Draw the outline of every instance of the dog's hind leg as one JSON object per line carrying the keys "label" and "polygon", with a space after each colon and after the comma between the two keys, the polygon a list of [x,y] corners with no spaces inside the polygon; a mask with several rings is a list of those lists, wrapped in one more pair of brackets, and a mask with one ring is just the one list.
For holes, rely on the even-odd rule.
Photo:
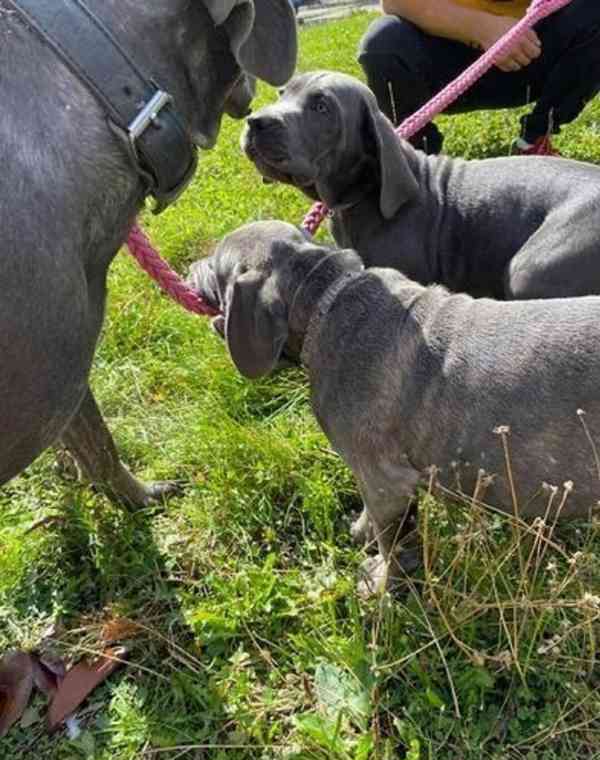
{"label": "dog's hind leg", "polygon": [[[359,585],[359,592],[364,596],[380,593],[416,569],[421,563],[421,547],[415,544],[413,533],[415,512],[413,500],[416,486],[420,480],[420,474],[407,463],[398,464],[380,460],[362,464],[358,475],[359,487],[364,500],[366,511],[374,533],[379,551],[377,555],[366,560],[361,569],[364,578]],[[410,539],[406,546],[406,538]]]}
{"label": "dog's hind leg", "polygon": [[588,221],[589,211],[582,209],[576,215],[574,211],[566,221],[557,213],[551,214],[545,222],[513,257],[507,267],[504,276],[504,295],[506,299],[521,300],[544,298],[563,298],[600,294],[600,278],[598,274],[598,262],[599,248],[595,234]]}
{"label": "dog's hind leg", "polygon": [[368,511],[365,506],[359,517],[352,523],[350,531],[354,543],[358,546],[366,546],[375,540],[375,532],[371,520],[370,520]]}
{"label": "dog's hind leg", "polygon": [[177,483],[169,482],[144,483],[136,479],[121,461],[116,446],[89,387],[86,395],[78,411],[61,437],[61,443],[72,454],[84,476],[90,480],[92,484],[115,500],[131,508],[147,506],[180,492],[181,488]]}

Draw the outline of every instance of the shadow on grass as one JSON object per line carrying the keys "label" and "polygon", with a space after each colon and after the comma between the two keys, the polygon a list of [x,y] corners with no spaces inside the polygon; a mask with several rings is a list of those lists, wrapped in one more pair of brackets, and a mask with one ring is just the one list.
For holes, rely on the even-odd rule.
{"label": "shadow on grass", "polygon": [[[3,743],[2,758],[82,757],[109,745],[134,752],[150,738],[153,746],[168,747],[182,742],[211,742],[228,720],[219,693],[212,683],[210,669],[200,661],[198,649],[184,615],[179,595],[182,588],[170,562],[155,540],[154,524],[161,519],[161,509],[126,512],[83,485],[63,485],[55,488],[57,498],[46,502],[41,518],[37,509],[34,521],[16,526],[6,547],[14,556],[12,578],[1,578],[0,601],[11,599],[0,615],[0,639],[12,647],[35,648],[52,627],[52,648],[70,662],[100,651],[117,642],[128,647],[128,665],[93,693],[80,713],[83,735],[76,741],[67,740],[63,732],[48,738],[42,717],[46,712],[44,700],[38,697],[33,706],[41,718],[25,728],[17,724]],[[26,475],[3,489],[2,501],[7,503],[28,485]],[[37,476],[33,481],[36,491],[40,482]]]}

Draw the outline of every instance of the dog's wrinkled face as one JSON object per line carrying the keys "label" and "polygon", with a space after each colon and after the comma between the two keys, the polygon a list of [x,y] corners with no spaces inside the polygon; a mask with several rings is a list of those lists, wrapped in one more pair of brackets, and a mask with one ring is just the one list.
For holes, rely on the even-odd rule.
{"label": "dog's wrinkled face", "polygon": [[223,312],[213,320],[213,326],[217,333],[226,340],[231,356],[239,371],[247,377],[253,378],[265,375],[281,365],[282,360],[297,364],[301,347],[299,337],[290,335],[288,322],[289,308],[298,285],[298,268],[312,268],[315,262],[328,255],[328,250],[313,243],[302,231],[286,222],[268,221],[246,225],[225,237],[212,256],[200,260],[191,266],[188,284],[212,306]]}
{"label": "dog's wrinkled face", "polygon": [[242,148],[266,181],[278,181],[295,186],[312,198],[322,200],[332,209],[343,209],[351,206],[368,192],[380,193],[380,210],[385,219],[393,216],[401,205],[416,195],[416,182],[405,155],[405,146],[395,134],[392,125],[380,111],[374,96],[366,86],[352,76],[331,72],[314,72],[295,77],[282,91],[279,101],[258,111],[249,118],[241,142]]}
{"label": "dog's wrinkled face", "polygon": [[265,279],[277,272],[296,254],[312,248],[310,238],[298,228],[285,222],[270,220],[245,225],[227,235],[217,246],[213,254],[197,261],[191,265],[188,280],[189,285],[197,292],[213,307],[226,314],[230,301],[231,290],[237,278],[251,271],[258,273]]}
{"label": "dog's wrinkled face", "polygon": [[[318,72],[296,76],[281,92],[278,102],[262,109],[248,119],[247,126],[242,137],[242,148],[265,179],[293,184],[311,194],[320,177],[335,172],[339,160],[343,155],[340,149],[346,143],[345,136],[347,131],[354,133],[361,105],[360,94],[355,88],[356,81],[338,73]],[[338,95],[343,89],[355,107],[350,113],[342,113]]]}

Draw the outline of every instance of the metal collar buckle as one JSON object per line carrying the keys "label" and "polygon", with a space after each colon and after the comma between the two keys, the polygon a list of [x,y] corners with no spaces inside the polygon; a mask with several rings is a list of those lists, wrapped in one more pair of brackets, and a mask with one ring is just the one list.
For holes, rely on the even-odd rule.
{"label": "metal collar buckle", "polygon": [[112,31],[88,7],[84,0],[1,0],[0,4],[10,2],[26,23],[89,90],[103,108],[109,127],[128,153],[134,168],[144,185],[144,198],[151,194],[156,202],[156,212],[165,208],[176,199],[191,180],[198,160],[197,149],[175,107],[172,97],[142,71],[113,35]]}
{"label": "metal collar buckle", "polygon": [[162,110],[168,105],[174,102],[172,96],[166,92],[159,89],[156,92],[139,113],[128,126],[128,134],[131,147],[133,151],[137,154],[136,142],[143,135],[150,125],[154,123]]}
{"label": "metal collar buckle", "polygon": [[137,142],[156,121],[164,109],[173,104],[174,98],[168,93],[158,88],[157,90],[127,127],[127,139],[130,152],[138,168],[140,175],[145,178],[149,194],[153,196],[155,202],[152,212],[159,215],[163,210],[176,201],[192,181],[197,165],[197,154],[193,149],[193,158],[186,174],[172,191],[168,192],[158,190],[155,179],[149,172],[142,168],[142,164],[137,147]]}

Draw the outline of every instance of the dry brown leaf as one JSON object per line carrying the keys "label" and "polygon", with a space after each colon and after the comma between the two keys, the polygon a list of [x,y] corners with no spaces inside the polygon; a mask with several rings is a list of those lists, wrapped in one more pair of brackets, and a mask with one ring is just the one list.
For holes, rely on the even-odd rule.
{"label": "dry brown leaf", "polygon": [[47,653],[42,654],[38,654],[37,659],[44,668],[56,677],[56,679],[61,680],[66,676],[67,669],[64,660],[57,656]]}
{"label": "dry brown leaf", "polygon": [[56,730],[64,720],[74,712],[97,686],[107,679],[113,672],[123,664],[122,661],[128,653],[122,648],[107,649],[103,655],[91,662],[86,660],[81,661],[69,670],[53,698],[48,713],[48,727],[50,731]]}
{"label": "dry brown leaf", "polygon": [[6,654],[0,662],[0,738],[6,735],[10,728],[23,714],[28,704],[34,683],[33,670],[33,660],[28,653],[17,651]]}
{"label": "dry brown leaf", "polygon": [[141,630],[139,625],[133,621],[127,618],[114,618],[103,625],[101,632],[102,639],[106,642],[115,642],[133,638],[140,635]]}
{"label": "dry brown leaf", "polygon": [[64,663],[58,659],[52,659],[40,656],[32,658],[33,672],[33,677],[35,685],[39,690],[51,700],[55,694],[66,674],[66,669]]}

